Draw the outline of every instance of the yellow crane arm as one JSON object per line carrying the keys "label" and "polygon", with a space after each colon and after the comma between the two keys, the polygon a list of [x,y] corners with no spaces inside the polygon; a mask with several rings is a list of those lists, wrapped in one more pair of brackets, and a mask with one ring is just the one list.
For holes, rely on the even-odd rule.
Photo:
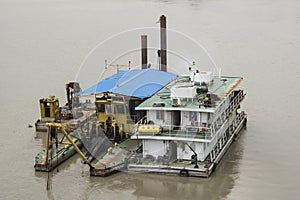
{"label": "yellow crane arm", "polygon": [[76,144],[65,130],[63,125],[58,123],[46,123],[46,126],[51,127],[56,127],[60,128],[62,132],[67,139],[72,145],[77,152],[82,158],[86,163],[86,165],[87,163],[92,170],[94,167],[92,165],[82,152],[78,147]]}

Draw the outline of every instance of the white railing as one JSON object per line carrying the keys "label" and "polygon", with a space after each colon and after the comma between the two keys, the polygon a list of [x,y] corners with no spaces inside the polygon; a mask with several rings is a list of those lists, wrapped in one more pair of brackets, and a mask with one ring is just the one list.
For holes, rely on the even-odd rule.
{"label": "white railing", "polygon": [[246,115],[244,111],[242,111],[242,112],[237,114],[236,118],[233,120],[232,125],[233,129],[235,129],[241,122],[245,117]]}
{"label": "white railing", "polygon": [[[209,140],[213,138],[215,134],[214,134],[213,130],[209,127],[193,126],[189,125],[185,126],[163,125],[140,123],[141,124],[136,124],[135,133],[139,136],[137,137],[145,136],[166,137],[189,138],[189,139],[193,138],[198,139],[207,139]],[[223,130],[225,124],[222,125],[215,133],[217,133],[220,131],[224,132],[229,128],[230,131],[234,131],[240,124],[245,117],[247,115],[243,112],[237,114],[231,125],[232,126],[227,127]],[[140,132],[138,131],[138,127],[143,125],[144,126],[160,126],[161,130],[158,132]]]}
{"label": "white railing", "polygon": [[[145,116],[136,123],[134,129],[134,133],[136,133],[140,135],[155,136],[166,136],[173,137],[196,138],[200,138],[211,139],[214,135],[214,134],[218,132],[224,123],[224,122],[232,112],[235,108],[236,109],[240,102],[244,99],[245,95],[242,89],[231,102],[228,108],[226,109],[221,113],[216,121],[217,122],[220,120],[220,124],[218,127],[218,123],[215,124],[215,126],[210,126],[206,127],[200,126],[194,126],[190,125],[182,126],[173,125],[157,124],[148,124],[147,117]],[[140,125],[149,126],[159,126],[161,127],[161,131],[157,132],[138,132],[139,126],[142,126]],[[243,112],[239,114],[238,114],[236,118],[234,119],[233,124],[240,122],[244,117],[245,113]]]}
{"label": "white railing", "polygon": [[138,127],[141,125],[146,125],[147,123],[147,117],[145,116],[143,117],[135,124],[134,128],[134,132],[135,134],[138,130]]}
{"label": "white railing", "polygon": [[[212,137],[212,132],[211,128],[207,127],[197,126],[185,125],[187,126],[167,125],[147,124],[137,124],[135,131],[135,133],[138,133],[140,137],[141,136],[159,136],[174,137],[193,138],[211,139]],[[138,127],[142,125],[147,126],[159,126],[161,127],[161,131],[157,132],[140,132],[138,131]]]}
{"label": "white railing", "polygon": [[240,102],[244,99],[245,95],[243,92],[243,90],[240,90],[239,92],[230,103],[228,107],[221,113],[219,115],[216,121],[214,122],[215,126],[215,131],[213,132],[217,132],[224,122],[230,115],[240,104]]}
{"label": "white railing", "polygon": [[240,90],[240,91],[237,95],[231,102],[229,107],[224,111],[226,111],[225,115],[226,114],[227,117],[233,110],[237,108],[241,101],[244,99],[245,95],[243,92],[243,90]]}

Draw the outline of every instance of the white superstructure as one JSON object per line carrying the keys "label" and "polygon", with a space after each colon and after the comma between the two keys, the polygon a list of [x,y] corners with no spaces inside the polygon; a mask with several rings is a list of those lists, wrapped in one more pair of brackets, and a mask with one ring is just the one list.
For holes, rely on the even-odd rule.
{"label": "white superstructure", "polygon": [[[150,98],[138,106],[135,110],[142,110],[146,111],[146,118],[141,120],[136,126],[134,135],[130,139],[138,139],[142,141],[143,148],[142,153],[144,161],[147,165],[140,163],[140,166],[136,164],[128,166],[135,170],[142,168],[145,169],[157,169],[156,171],[164,171],[162,166],[167,165],[171,170],[175,170],[177,165],[181,162],[188,162],[192,163],[194,168],[198,168],[200,163],[204,163],[202,171],[213,164],[218,162],[230,144],[233,138],[240,130],[246,122],[246,116],[244,112],[239,110],[240,104],[245,96],[243,90],[237,88],[242,79],[239,77],[212,77],[212,72],[194,72],[189,76],[184,77],[179,77],[167,85]],[[151,158],[151,164],[146,160]],[[183,169],[186,169],[186,164]]]}

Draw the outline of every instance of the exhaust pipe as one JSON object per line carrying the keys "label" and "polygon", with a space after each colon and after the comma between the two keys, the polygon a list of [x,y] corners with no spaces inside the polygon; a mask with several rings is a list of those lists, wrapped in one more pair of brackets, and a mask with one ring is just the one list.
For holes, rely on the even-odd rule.
{"label": "exhaust pipe", "polygon": [[161,45],[160,54],[160,70],[163,71],[167,72],[167,50],[166,27],[166,17],[163,15],[161,15],[160,18],[160,40]]}
{"label": "exhaust pipe", "polygon": [[147,62],[148,64],[147,55],[147,35],[141,35],[141,59],[142,69],[147,69]]}

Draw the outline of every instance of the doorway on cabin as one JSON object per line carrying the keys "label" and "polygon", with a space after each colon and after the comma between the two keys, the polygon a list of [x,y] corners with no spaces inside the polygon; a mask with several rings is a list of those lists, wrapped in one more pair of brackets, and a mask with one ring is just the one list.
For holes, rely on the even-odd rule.
{"label": "doorway on cabin", "polygon": [[181,111],[172,111],[171,116],[172,114],[172,124],[173,130],[180,130],[181,120]]}

